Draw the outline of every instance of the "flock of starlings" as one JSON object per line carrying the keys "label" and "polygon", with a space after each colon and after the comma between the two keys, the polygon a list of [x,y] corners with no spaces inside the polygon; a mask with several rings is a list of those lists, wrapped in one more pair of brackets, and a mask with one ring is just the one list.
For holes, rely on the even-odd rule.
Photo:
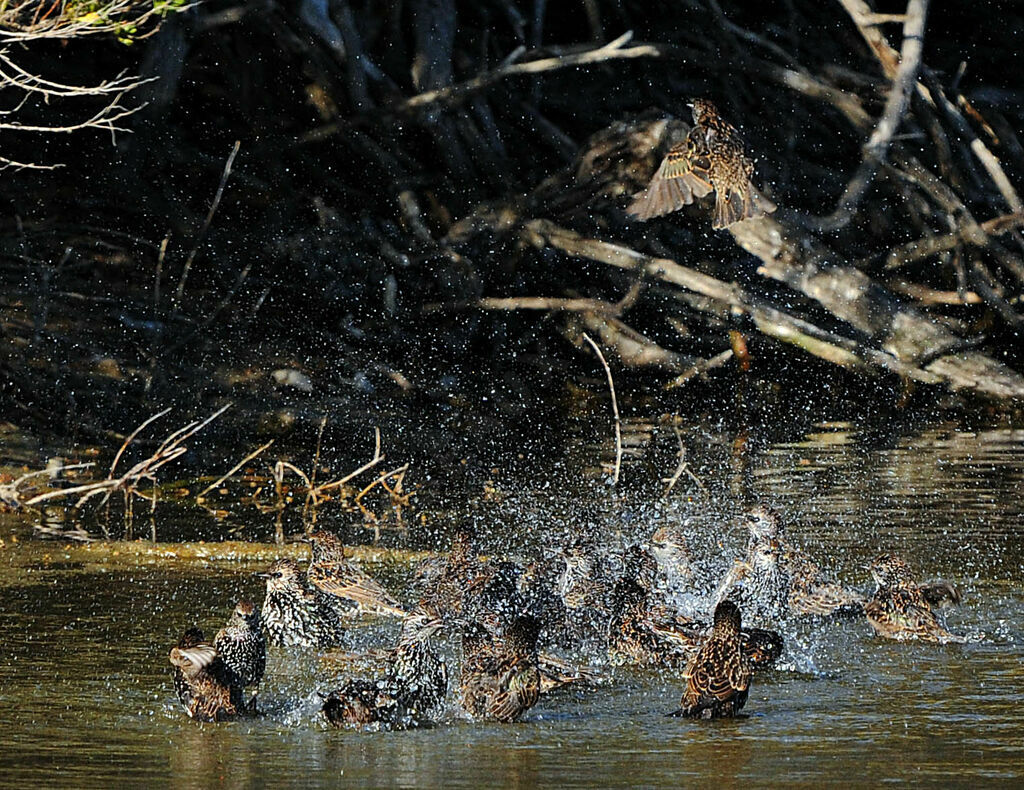
{"label": "flock of starlings", "polygon": [[[737,560],[715,591],[712,625],[682,614],[677,604],[693,587],[693,571],[681,530],[662,528],[646,543],[624,549],[613,572],[609,556],[579,541],[547,560],[524,566],[509,561],[479,558],[471,532],[458,532],[449,555],[428,560],[417,570],[417,605],[409,610],[345,556],[343,543],[323,530],[309,536],[313,555],[305,568],[285,558],[265,571],[266,594],[261,611],[243,600],[211,644],[196,627],[186,631],[170,654],[177,695],[191,718],[216,721],[257,713],[254,694],[247,702],[244,689],[260,684],[266,667],[266,643],[287,648],[339,646],[350,618],[366,612],[402,618],[399,642],[385,654],[383,675],[375,680],[351,679],[325,696],[322,713],[331,725],[399,729],[433,723],[444,709],[449,686],[448,667],[431,642],[440,630],[458,637],[461,657],[459,689],[461,706],[474,718],[511,722],[525,714],[547,690],[589,677],[539,647],[606,651],[615,662],[681,669],[684,691],[676,715],[697,718],[733,717],[745,704],[753,674],[774,663],[784,648],[776,629],[792,616],[864,616],[881,637],[946,643],[963,640],[944,629],[933,609],[960,598],[950,583],[918,584],[903,559],[879,555],[869,566],[877,588],[869,599],[828,580],[808,556],[788,542],[777,514],[759,507],[744,517],[750,536],[745,559]],[[776,207],[752,182],[754,167],[741,136],[706,99],[692,101],[693,125],[684,140],[671,147],[648,185],[625,209],[639,221],[669,214],[715,192],[712,227],[718,229],[775,211]]]}
{"label": "flock of starlings", "polygon": [[258,714],[255,693],[246,701],[245,690],[261,683],[266,667],[267,643],[285,648],[326,648],[339,646],[352,618],[364,614],[397,617],[402,623],[397,643],[383,655],[383,673],[375,680],[353,678],[323,696],[322,714],[331,725],[399,729],[430,725],[444,712],[449,689],[448,665],[434,645],[434,635],[444,631],[457,640],[460,658],[459,701],[471,718],[510,722],[520,718],[547,690],[594,676],[541,649],[605,651],[612,661],[681,670],[683,693],[675,715],[701,719],[735,716],[745,704],[753,675],[774,663],[784,650],[778,629],[793,617],[863,617],[882,638],[943,643],[964,641],[944,628],[935,610],[960,598],[948,581],[919,584],[903,559],[885,553],[869,565],[877,589],[867,598],[828,579],[810,557],[789,541],[777,513],[759,505],[742,517],[750,537],[744,559],[737,559],[716,588],[711,626],[681,614],[678,603],[692,593],[695,575],[682,524],[659,528],[650,538],[613,555],[579,539],[543,559],[526,565],[478,554],[472,530],[457,531],[450,552],[424,560],[415,571],[415,607],[406,607],[346,556],[342,540],[326,530],[308,535],[312,556],[306,566],[284,558],[259,575],[267,582],[262,610],[242,600],[211,643],[196,627],[187,630],[170,653],[176,692],[189,717],[213,722]]}

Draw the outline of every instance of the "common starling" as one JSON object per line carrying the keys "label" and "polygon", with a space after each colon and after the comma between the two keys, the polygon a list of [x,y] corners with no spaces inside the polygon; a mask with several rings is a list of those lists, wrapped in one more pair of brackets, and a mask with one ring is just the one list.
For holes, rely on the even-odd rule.
{"label": "common starling", "polygon": [[781,566],[781,547],[775,538],[764,538],[753,542],[748,548],[746,559],[735,563],[719,586],[715,598],[716,602],[732,599],[747,615],[748,619],[762,625],[773,625],[785,620],[788,613],[788,600],[790,584],[789,576]]}
{"label": "common starling", "polygon": [[677,596],[689,591],[694,579],[694,571],[691,557],[681,525],[673,524],[659,527],[650,538],[650,551],[657,563],[659,573],[658,580],[659,584],[669,596]]}
{"label": "common starling", "polygon": [[[635,663],[668,666],[681,666],[687,664],[711,630],[706,623],[688,618],[674,611],[651,591],[651,556],[639,546],[633,546],[624,554],[624,573],[616,583],[612,597],[612,615],[609,622],[609,650],[614,658],[625,659]],[[782,652],[784,639],[776,632],[758,628],[742,628],[741,633],[742,649],[755,672],[772,665]]]}
{"label": "common starling", "polygon": [[712,228],[721,229],[745,219],[773,212],[776,208],[775,204],[762,194],[752,182],[754,164],[746,155],[744,141],[738,131],[722,118],[714,104],[704,99],[695,99],[691,104],[694,124],[684,141],[673,146],[668,152],[647,188],[636,196],[626,211],[641,221],[673,212],[714,190],[717,195]]}
{"label": "common starling", "polygon": [[464,600],[467,590],[479,585],[478,579],[486,572],[486,564],[479,559],[476,544],[475,533],[472,527],[463,525],[455,532],[449,552],[445,557],[435,556],[423,561],[416,569],[414,587],[418,592],[420,605],[430,611],[435,611],[446,620],[462,617]]}
{"label": "common starling", "polygon": [[340,644],[344,631],[340,614],[332,599],[315,589],[308,581],[304,572],[295,562],[289,559],[281,559],[272,564],[267,572],[256,574],[266,579],[266,594],[262,609],[262,617],[270,643],[279,646],[331,647]]}
{"label": "common starling", "polygon": [[945,580],[937,580],[935,581],[922,583],[919,587],[926,601],[934,608],[942,608],[961,604],[961,594],[954,584]]}
{"label": "common starling", "polygon": [[766,669],[774,664],[781,655],[784,648],[784,640],[780,634],[771,630],[759,628],[741,628],[741,648],[744,655],[750,663],[751,669],[756,672]]}
{"label": "common starling", "polygon": [[386,690],[383,683],[360,679],[353,679],[346,682],[344,686],[331,692],[325,697],[321,712],[331,725],[337,727],[366,727],[377,725],[383,729],[395,729],[400,728],[401,715],[398,702]]}
{"label": "common starling", "polygon": [[657,570],[656,562],[649,552],[640,546],[630,546],[624,554],[623,572],[613,587],[608,625],[608,648],[613,659],[645,665],[683,666],[687,663],[695,650],[704,629],[703,625],[670,613],[668,609],[652,600],[652,588]]}
{"label": "common starling", "polygon": [[462,706],[474,717],[507,722],[514,721],[535,704],[539,698],[541,682],[536,649],[536,643],[540,628],[540,622],[533,615],[521,615],[512,622],[503,637],[494,636],[482,624],[469,622],[463,631],[462,644],[463,660],[460,686]]}
{"label": "common starling", "polygon": [[748,550],[760,541],[771,539],[779,541],[781,553],[780,564],[790,583],[788,599],[789,608],[794,614],[807,615],[858,614],[862,612],[865,600],[861,595],[828,579],[813,560],[804,552],[789,541],[780,516],[775,511],[763,506],[758,506],[745,513],[743,520],[750,533]]}
{"label": "common starling", "polygon": [[243,688],[259,684],[264,676],[266,661],[266,641],[263,634],[261,614],[250,601],[239,601],[227,623],[216,635],[214,645],[229,674],[231,684]]}
{"label": "common starling", "polygon": [[307,572],[308,581],[320,591],[339,598],[353,601],[366,611],[403,616],[407,614],[401,604],[376,581],[354,563],[345,557],[344,543],[335,535],[322,529],[309,535],[312,556]]}
{"label": "common starling", "polygon": [[183,635],[176,646],[171,649],[169,659],[173,667],[175,689],[181,703],[189,716],[200,721],[222,721],[234,718],[244,712],[242,688],[229,682],[231,674],[219,656],[215,647],[205,642],[202,630],[190,627]]}
{"label": "common starling", "polygon": [[442,709],[447,694],[449,681],[447,664],[438,655],[430,643],[432,636],[443,627],[443,620],[422,610],[418,610],[404,620],[398,643],[388,654],[385,687],[390,696],[397,700],[402,709],[402,715],[409,717],[411,721],[418,722],[432,718]]}
{"label": "common starling", "polygon": [[718,604],[715,610],[713,629],[709,638],[701,646],[684,671],[686,686],[678,710],[671,715],[705,719],[735,716],[746,703],[752,672],[749,661],[742,651],[740,630],[741,616],[739,608],[729,599]]}
{"label": "common starling", "polygon": [[966,641],[963,637],[952,634],[942,626],[905,561],[895,555],[883,554],[875,558],[869,566],[876,585],[876,592],[864,607],[868,621],[877,633],[884,637],[901,641],[916,640],[940,643],[962,642]]}

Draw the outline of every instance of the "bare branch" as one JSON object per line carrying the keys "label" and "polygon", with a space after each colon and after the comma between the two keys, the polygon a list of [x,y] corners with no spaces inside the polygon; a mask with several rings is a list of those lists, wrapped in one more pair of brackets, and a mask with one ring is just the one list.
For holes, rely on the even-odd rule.
{"label": "bare branch", "polygon": [[612,408],[614,417],[615,445],[616,454],[613,472],[613,485],[617,485],[620,475],[622,452],[621,430],[620,417],[612,373],[604,356],[599,347],[588,334],[583,333],[582,337],[594,350],[606,373],[610,392]]}
{"label": "bare branch", "polygon": [[[920,68],[928,0],[908,0],[899,65],[896,70],[883,114],[863,149],[862,162],[850,180],[833,213],[814,224],[821,230],[837,230],[848,224],[861,200],[874,180],[880,166],[884,163],[893,138],[900,125],[909,105],[910,94],[917,82],[917,76]],[[858,5],[850,2],[843,5]],[[862,31],[867,29],[860,24]]]}

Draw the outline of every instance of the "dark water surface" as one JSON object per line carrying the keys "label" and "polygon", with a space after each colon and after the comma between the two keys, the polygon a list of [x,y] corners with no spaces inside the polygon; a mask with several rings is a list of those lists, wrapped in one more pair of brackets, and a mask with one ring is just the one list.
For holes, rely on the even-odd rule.
{"label": "dark water surface", "polygon": [[[683,432],[693,470],[711,492],[713,505],[685,474],[669,497],[658,496],[674,466],[675,434],[655,429],[662,451],[636,450],[625,467],[619,500],[602,483],[568,484],[585,476],[576,461],[596,452],[586,441],[551,468],[521,479],[494,478],[501,495],[463,505],[499,535],[521,541],[544,532],[554,541],[574,518],[620,542],[687,513],[699,516],[694,544],[722,569],[745,541],[729,515],[757,496],[786,513],[793,538],[844,582],[868,588],[864,562],[881,550],[900,552],[927,578],[950,578],[961,588],[965,604],[947,615],[950,630],[976,636],[967,645],[896,644],[875,639],[863,620],[797,624],[781,666],[757,679],[742,719],[699,724],[662,716],[677,704],[682,685],[674,674],[608,668],[613,680],[598,688],[566,690],[544,700],[522,722],[506,726],[465,721],[453,699],[447,720],[434,729],[399,733],[361,733],[327,730],[317,717],[317,690],[327,690],[342,671],[321,656],[273,652],[260,698],[267,715],[260,720],[214,725],[189,722],[173,697],[167,653],[178,633],[195,620],[213,633],[240,595],[263,598],[253,563],[123,565],[66,561],[63,542],[29,540],[23,525],[0,524],[0,785],[110,786],[113,782],[185,786],[676,787],[708,780],[719,786],[874,786],[884,782],[962,786],[1024,783],[1024,714],[1021,710],[1024,648],[1021,536],[1024,512],[1024,430],[936,422],[893,436],[853,424],[830,421],[783,442],[759,441],[759,436],[691,429]],[[368,622],[355,629],[352,646],[387,645],[395,634],[393,623]]]}

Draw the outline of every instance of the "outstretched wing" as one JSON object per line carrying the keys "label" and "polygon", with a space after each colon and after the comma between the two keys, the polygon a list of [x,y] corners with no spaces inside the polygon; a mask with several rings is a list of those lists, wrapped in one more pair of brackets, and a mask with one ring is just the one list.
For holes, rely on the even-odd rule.
{"label": "outstretched wing", "polygon": [[644,220],[671,213],[710,193],[713,188],[710,178],[710,164],[705,143],[694,127],[683,142],[677,144],[670,149],[646,189],[636,195],[626,211],[637,219]]}
{"label": "outstretched wing", "polygon": [[369,608],[387,611],[404,617],[407,613],[400,603],[375,580],[353,564],[347,561],[320,563],[310,567],[308,574],[309,581],[318,589],[336,597],[350,599]]}

